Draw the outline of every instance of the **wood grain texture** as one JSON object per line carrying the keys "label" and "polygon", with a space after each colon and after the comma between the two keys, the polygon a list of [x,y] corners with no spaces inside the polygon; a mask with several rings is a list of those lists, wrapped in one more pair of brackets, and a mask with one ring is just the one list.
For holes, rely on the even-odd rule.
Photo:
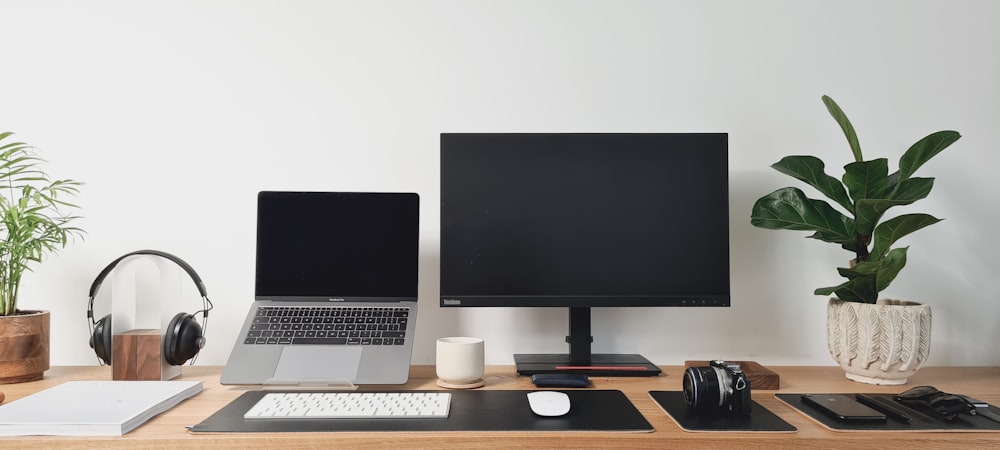
{"label": "wood grain texture", "polygon": [[113,353],[112,358],[112,380],[161,380],[162,344],[162,337],[159,329],[142,329],[140,330],[132,330],[113,335],[112,340]]}
{"label": "wood grain texture", "polygon": [[18,383],[37,380],[42,378],[45,371],[49,369],[50,315],[49,311],[37,311],[31,313],[0,317],[0,384],[11,383]]}
{"label": "wood grain texture", "polygon": [[[780,389],[780,375],[755,361],[728,361],[738,365],[750,381],[751,390],[775,390]],[[709,365],[709,361],[685,361],[684,365],[685,369],[689,367],[705,366]]]}
{"label": "wood grain texture", "polygon": [[[193,435],[184,428],[200,422],[246,391],[257,387],[219,385],[221,367],[185,366],[179,379],[204,381],[204,391],[123,437],[107,438],[25,437],[0,438],[1,448],[118,448],[141,449],[168,448],[280,448],[284,450],[315,448],[502,448],[523,449],[552,448],[709,449],[728,448],[773,450],[810,448],[845,449],[872,448],[941,449],[1000,448],[1000,433],[956,433],[834,432],[826,429],[774,397],[775,391],[753,391],[753,399],[799,429],[793,434],[741,433],[692,433],[681,430],[648,395],[649,390],[681,390],[683,366],[661,366],[664,376],[649,378],[592,377],[595,389],[616,389],[624,392],[655,429],[652,433],[520,432],[292,433]],[[872,386],[846,380],[840,366],[806,367],[768,366],[781,376],[782,393],[841,392],[895,393],[916,385],[932,385],[947,392],[966,394],[994,404],[1000,404],[1000,392],[996,388],[1000,375],[1000,367],[925,367],[911,378],[911,386]],[[4,387],[10,402],[37,391],[70,380],[106,380],[111,378],[110,367],[52,367],[43,380]],[[513,366],[487,366],[485,389],[535,389],[528,379],[517,375]],[[413,366],[409,382],[400,386],[365,386],[376,389],[438,389],[433,366]]]}

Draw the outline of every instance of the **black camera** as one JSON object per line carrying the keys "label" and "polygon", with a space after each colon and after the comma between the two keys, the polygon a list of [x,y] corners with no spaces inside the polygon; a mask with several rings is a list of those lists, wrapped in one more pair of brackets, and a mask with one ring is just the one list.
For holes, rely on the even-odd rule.
{"label": "black camera", "polygon": [[751,416],[751,389],[750,380],[738,365],[719,360],[712,360],[709,366],[690,367],[685,370],[683,377],[683,395],[686,403],[694,410],[703,413],[711,413],[726,412],[743,416]]}

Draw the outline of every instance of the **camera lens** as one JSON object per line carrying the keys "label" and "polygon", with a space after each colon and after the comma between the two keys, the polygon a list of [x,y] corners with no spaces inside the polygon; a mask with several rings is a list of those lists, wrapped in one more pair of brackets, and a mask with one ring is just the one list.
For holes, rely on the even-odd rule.
{"label": "camera lens", "polygon": [[683,378],[683,395],[686,403],[691,407],[698,410],[716,410],[724,405],[726,398],[726,387],[730,376],[722,369],[712,366],[702,366],[700,367],[690,367],[685,370]]}

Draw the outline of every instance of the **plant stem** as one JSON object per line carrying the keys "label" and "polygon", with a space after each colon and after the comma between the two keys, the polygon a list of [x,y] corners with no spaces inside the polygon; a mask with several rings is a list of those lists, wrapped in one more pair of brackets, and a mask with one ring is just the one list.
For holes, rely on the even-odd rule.
{"label": "plant stem", "polygon": [[870,239],[863,236],[858,236],[857,242],[855,250],[856,256],[856,261],[860,262],[864,262],[868,261],[870,257],[870,253],[868,249],[868,244]]}

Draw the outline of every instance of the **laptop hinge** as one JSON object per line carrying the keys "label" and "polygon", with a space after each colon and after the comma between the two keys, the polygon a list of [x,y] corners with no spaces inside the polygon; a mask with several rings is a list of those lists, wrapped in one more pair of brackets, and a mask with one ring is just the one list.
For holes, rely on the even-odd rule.
{"label": "laptop hinge", "polygon": [[263,386],[264,390],[270,390],[279,389],[283,390],[292,389],[322,389],[345,390],[357,390],[358,386],[347,380],[306,379],[286,379],[270,378],[264,381]]}

